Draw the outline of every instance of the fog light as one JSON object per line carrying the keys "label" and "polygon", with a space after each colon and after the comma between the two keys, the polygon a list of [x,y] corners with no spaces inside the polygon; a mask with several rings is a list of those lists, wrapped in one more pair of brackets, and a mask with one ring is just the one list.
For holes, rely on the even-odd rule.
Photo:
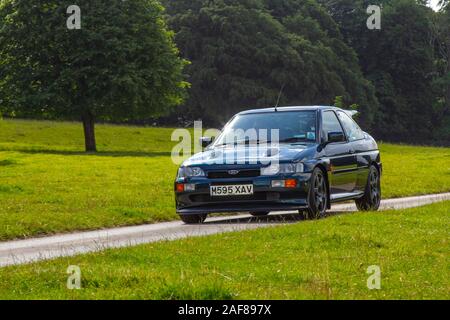
{"label": "fog light", "polygon": [[284,188],[285,186],[285,180],[272,180],[272,187],[275,188]]}
{"label": "fog light", "polygon": [[195,184],[185,184],[184,187],[184,191],[188,192],[191,191],[195,191],[196,187],[195,189]]}
{"label": "fog light", "polygon": [[285,181],[285,187],[288,188],[296,188],[297,186],[297,180],[295,179],[289,179]]}
{"label": "fog light", "polygon": [[184,189],[185,185],[183,184],[177,183],[176,186],[176,192],[184,192]]}

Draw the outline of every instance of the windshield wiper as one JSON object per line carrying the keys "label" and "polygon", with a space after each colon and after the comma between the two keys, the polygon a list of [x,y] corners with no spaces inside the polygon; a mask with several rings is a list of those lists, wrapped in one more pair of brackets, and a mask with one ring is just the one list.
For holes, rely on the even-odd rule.
{"label": "windshield wiper", "polygon": [[292,138],[288,138],[280,140],[280,143],[284,143],[299,142],[311,142],[308,139],[304,138],[294,137],[290,137]]}
{"label": "windshield wiper", "polygon": [[225,143],[217,145],[214,147],[226,146],[230,146],[243,145],[243,144],[247,145],[254,144],[258,145],[264,143],[270,143],[266,141],[256,140],[250,140],[246,139],[244,140],[240,140],[229,143]]}

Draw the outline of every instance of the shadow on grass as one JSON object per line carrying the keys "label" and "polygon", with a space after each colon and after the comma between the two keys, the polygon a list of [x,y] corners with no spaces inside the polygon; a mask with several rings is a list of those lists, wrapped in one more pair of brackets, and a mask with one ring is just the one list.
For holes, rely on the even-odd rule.
{"label": "shadow on grass", "polygon": [[[303,221],[312,221],[297,213],[289,213],[285,214],[277,214],[260,217],[230,218],[224,218],[223,220],[207,221],[204,223],[205,225],[228,224],[291,224]],[[341,211],[328,211],[325,218],[327,218],[346,213]]]}
{"label": "shadow on grass", "polygon": [[172,152],[155,152],[133,151],[108,151],[90,152],[63,150],[33,150],[25,149],[3,150],[0,149],[0,151],[11,151],[23,153],[28,154],[44,154],[51,155],[74,156],[88,156],[121,157],[170,157]]}

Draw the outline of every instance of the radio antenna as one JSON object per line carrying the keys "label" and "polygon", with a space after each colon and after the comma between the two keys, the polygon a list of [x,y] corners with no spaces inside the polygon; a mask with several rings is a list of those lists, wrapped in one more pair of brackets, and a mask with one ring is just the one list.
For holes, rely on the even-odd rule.
{"label": "radio antenna", "polygon": [[278,97],[277,102],[275,106],[275,112],[279,111],[277,109],[279,106],[279,104],[281,97],[282,94],[285,86],[285,84],[283,84],[280,90]]}

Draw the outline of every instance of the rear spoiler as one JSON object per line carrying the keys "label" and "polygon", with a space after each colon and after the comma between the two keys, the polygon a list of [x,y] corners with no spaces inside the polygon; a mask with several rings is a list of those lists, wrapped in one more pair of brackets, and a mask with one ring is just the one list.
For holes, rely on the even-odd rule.
{"label": "rear spoiler", "polygon": [[359,113],[357,110],[343,110],[346,114],[353,118],[355,116]]}

